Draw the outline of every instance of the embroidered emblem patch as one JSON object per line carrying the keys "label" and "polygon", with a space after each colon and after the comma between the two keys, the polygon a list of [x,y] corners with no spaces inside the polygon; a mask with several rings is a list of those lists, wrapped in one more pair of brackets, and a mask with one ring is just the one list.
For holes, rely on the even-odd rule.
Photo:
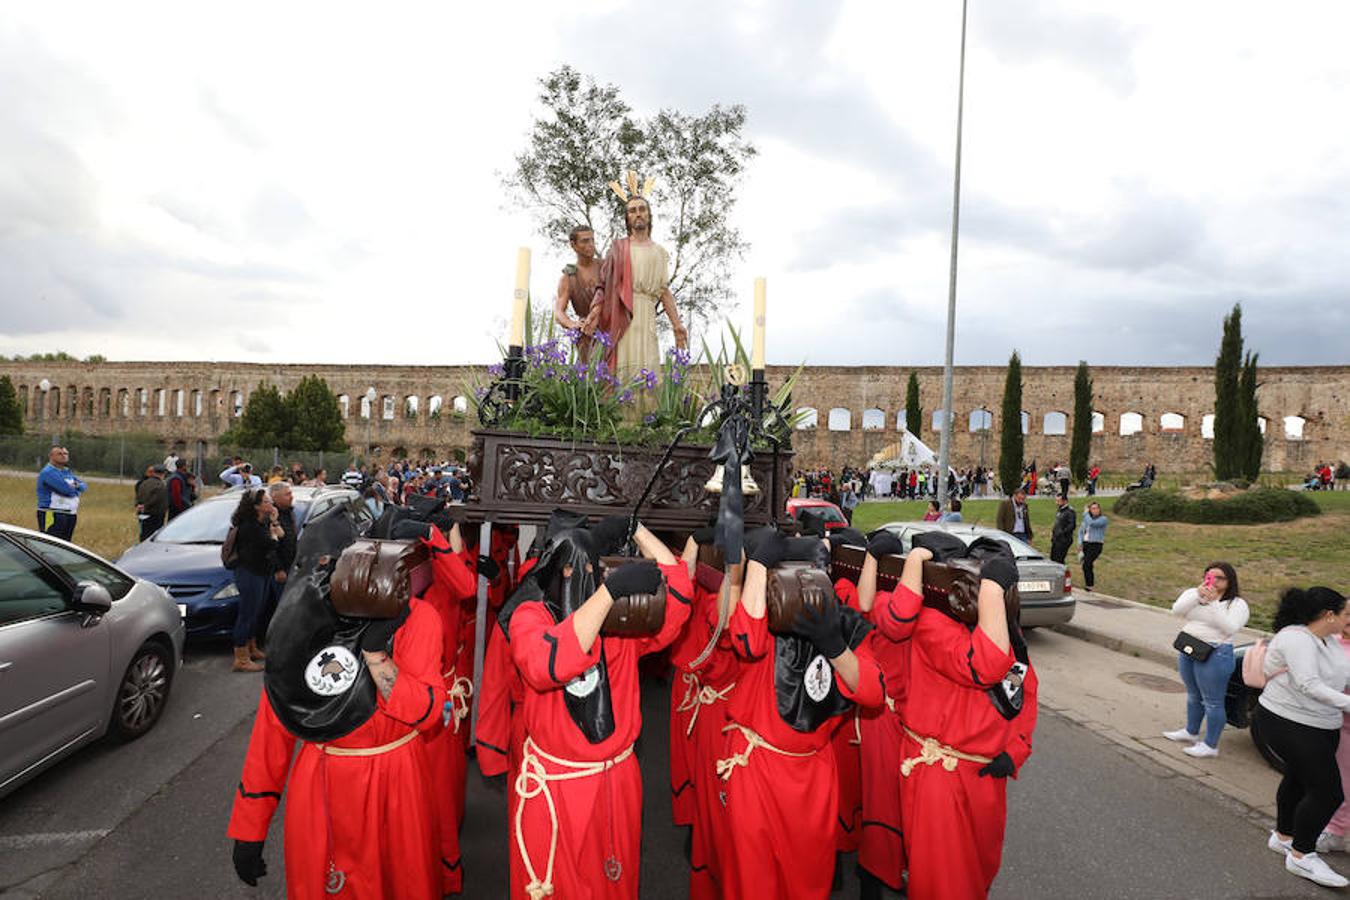
{"label": "embroidered emblem patch", "polygon": [[588,668],[585,672],[569,681],[565,687],[566,691],[574,697],[583,698],[595,691],[599,684],[599,669],[598,664]]}
{"label": "embroidered emblem patch", "polygon": [[816,655],[808,665],[803,677],[805,690],[810,700],[818,703],[825,699],[833,684],[833,675],[830,665],[823,655]]}
{"label": "embroidered emblem patch", "polygon": [[359,669],[358,662],[348,648],[338,645],[332,645],[321,650],[311,659],[304,671],[304,679],[311,691],[322,696],[334,696],[345,692],[355,683]]}

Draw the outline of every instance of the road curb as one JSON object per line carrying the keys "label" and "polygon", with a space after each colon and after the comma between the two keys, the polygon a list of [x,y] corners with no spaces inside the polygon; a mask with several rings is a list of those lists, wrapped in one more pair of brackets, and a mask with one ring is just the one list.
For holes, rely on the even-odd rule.
{"label": "road curb", "polygon": [[1150,660],[1168,666],[1175,665],[1177,655],[1173,652],[1165,652],[1146,644],[1087,628],[1071,622],[1050,626],[1052,630],[1070,637],[1092,643],[1120,653]]}

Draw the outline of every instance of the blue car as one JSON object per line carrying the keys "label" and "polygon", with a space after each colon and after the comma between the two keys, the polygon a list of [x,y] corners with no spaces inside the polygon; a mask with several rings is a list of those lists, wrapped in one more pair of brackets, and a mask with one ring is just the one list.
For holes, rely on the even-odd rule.
{"label": "blue car", "polygon": [[[229,530],[231,517],[238,504],[242,488],[235,488],[201,501],[169,522],[149,539],[130,548],[115,563],[127,573],[158,585],[167,591],[185,621],[188,640],[230,637],[237,613],[238,591],[231,571],[222,566],[220,548]],[[342,486],[293,487],[293,508],[298,532],[302,530],[305,522],[358,497],[356,490]]]}

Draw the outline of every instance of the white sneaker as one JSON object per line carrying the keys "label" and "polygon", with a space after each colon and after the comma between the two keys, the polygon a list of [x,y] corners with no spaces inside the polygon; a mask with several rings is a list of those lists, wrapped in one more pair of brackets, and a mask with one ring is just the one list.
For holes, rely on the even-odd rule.
{"label": "white sneaker", "polygon": [[1297,858],[1291,853],[1286,856],[1285,863],[1287,871],[1324,886],[1333,887],[1342,887],[1350,885],[1350,881],[1333,870],[1314,852],[1305,854],[1302,858]]}
{"label": "white sneaker", "polygon": [[[1278,853],[1286,854],[1291,850],[1292,838],[1288,840],[1280,840],[1276,831],[1272,830],[1269,837],[1267,846],[1271,850]],[[1320,844],[1318,849],[1320,850]]]}
{"label": "white sneaker", "polygon": [[1324,831],[1319,836],[1316,842],[1316,850],[1319,854],[1331,852],[1338,852],[1346,850],[1345,837]]}
{"label": "white sneaker", "polygon": [[1202,758],[1210,758],[1219,756],[1217,748],[1211,747],[1207,744],[1203,742],[1198,742],[1189,747],[1185,748],[1183,752],[1193,757]]}
{"label": "white sneaker", "polygon": [[1185,728],[1172,731],[1163,732],[1163,736],[1167,739],[1175,742],[1192,743],[1196,742],[1200,740],[1200,735],[1190,733]]}

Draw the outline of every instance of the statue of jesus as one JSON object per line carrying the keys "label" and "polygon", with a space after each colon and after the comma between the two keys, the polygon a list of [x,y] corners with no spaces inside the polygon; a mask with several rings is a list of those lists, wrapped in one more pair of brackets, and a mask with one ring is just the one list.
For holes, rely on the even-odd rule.
{"label": "statue of jesus", "polygon": [[643,368],[656,372],[660,364],[660,352],[656,334],[657,306],[661,307],[669,318],[678,348],[687,349],[688,333],[680,319],[673,296],[669,289],[669,258],[666,250],[651,240],[652,211],[646,196],[650,192],[651,182],[639,194],[635,173],[628,172],[630,192],[626,194],[615,182],[610,185],[625,201],[625,220],[627,237],[615,240],[607,251],[596,288],[595,305],[599,312],[599,329],[608,333],[613,342],[607,358],[610,369],[623,381],[631,381]]}

